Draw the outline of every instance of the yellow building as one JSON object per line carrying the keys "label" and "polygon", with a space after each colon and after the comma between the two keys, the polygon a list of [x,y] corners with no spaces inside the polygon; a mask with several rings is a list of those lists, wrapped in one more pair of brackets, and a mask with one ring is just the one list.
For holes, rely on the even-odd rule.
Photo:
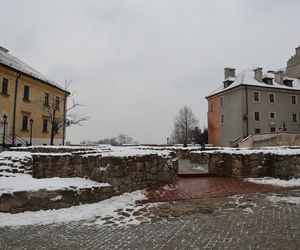
{"label": "yellow building", "polygon": [[0,143],[7,145],[49,145],[50,143],[53,119],[62,125],[59,126],[58,133],[54,136],[53,144],[58,145],[64,145],[65,137],[65,114],[67,98],[69,93],[55,83],[51,81],[34,69],[17,58],[9,54],[7,49],[0,46]]}

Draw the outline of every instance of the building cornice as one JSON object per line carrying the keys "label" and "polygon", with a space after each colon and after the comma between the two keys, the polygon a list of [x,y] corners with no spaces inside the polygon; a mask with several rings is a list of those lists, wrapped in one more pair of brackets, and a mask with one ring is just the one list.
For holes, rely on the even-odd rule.
{"label": "building cornice", "polygon": [[13,71],[30,78],[47,85],[58,90],[64,92],[68,97],[70,94],[70,92],[65,90],[62,88],[48,82],[33,76],[29,74],[15,68],[7,65],[1,62],[0,61],[0,66],[1,66],[8,69]]}

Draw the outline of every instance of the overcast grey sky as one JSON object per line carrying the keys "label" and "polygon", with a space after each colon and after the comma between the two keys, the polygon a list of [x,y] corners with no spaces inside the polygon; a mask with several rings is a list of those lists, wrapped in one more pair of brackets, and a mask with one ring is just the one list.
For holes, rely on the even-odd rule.
{"label": "overcast grey sky", "polygon": [[223,79],[223,68],[227,66],[236,68],[238,72],[246,68],[261,66],[264,70],[286,67],[286,62],[300,43],[299,17],[300,9],[300,0],[229,0],[225,1],[203,0],[28,0],[2,0],[0,20],[0,45],[9,49],[11,54],[26,62],[53,80],[62,83],[66,80],[73,79],[72,90],[76,90],[75,99],[85,106],[80,110],[92,118],[81,127],[68,128],[68,140],[78,142],[84,139],[97,139],[115,136],[122,132],[144,143],[165,143],[172,130],[174,117],[182,106],[187,105],[191,107],[199,120],[200,127],[206,126],[207,104],[205,96],[220,85]]}

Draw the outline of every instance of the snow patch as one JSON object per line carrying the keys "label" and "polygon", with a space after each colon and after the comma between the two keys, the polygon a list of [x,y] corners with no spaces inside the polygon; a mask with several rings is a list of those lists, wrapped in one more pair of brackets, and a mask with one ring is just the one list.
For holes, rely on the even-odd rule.
{"label": "snow patch", "polygon": [[243,210],[244,212],[249,214],[253,214],[255,212],[249,207],[248,207]]}
{"label": "snow patch", "polygon": [[49,200],[53,201],[58,201],[62,200],[63,196],[62,198],[62,195],[59,195],[55,197]]}
{"label": "snow patch", "polygon": [[288,196],[283,197],[272,195],[274,196],[269,196],[268,195],[267,200],[273,203],[277,203],[282,202],[292,204],[300,205],[300,197]]}
{"label": "snow patch", "polygon": [[4,193],[11,193],[19,191],[36,191],[41,189],[54,190],[66,189],[70,188],[74,189],[75,188],[79,189],[82,188],[98,187],[111,186],[107,183],[100,183],[83,178],[62,178],[56,177],[52,178],[36,179],[30,175],[24,174],[18,174],[14,176],[0,177],[0,197]]}
{"label": "snow patch", "polygon": [[248,178],[244,179],[245,181],[252,182],[258,184],[265,184],[277,186],[286,187],[291,187],[300,186],[300,179],[295,179],[295,178],[288,180],[282,180],[282,179],[267,177],[263,177],[265,178]]}
{"label": "snow patch", "polygon": [[[137,191],[130,193],[126,193],[120,196],[114,197],[97,203],[75,206],[68,208],[61,209],[55,210],[51,210],[31,212],[26,212],[14,214],[0,213],[0,227],[9,226],[17,226],[38,224],[41,225],[57,223],[64,223],[77,221],[84,220],[94,223],[98,225],[102,225],[106,222],[105,218],[110,217],[117,219],[119,216],[116,210],[121,209],[132,209],[137,210],[143,208],[134,204],[138,200],[143,200],[146,198],[144,189],[141,191]],[[126,219],[128,223],[126,224],[137,224],[140,222],[131,215]]]}

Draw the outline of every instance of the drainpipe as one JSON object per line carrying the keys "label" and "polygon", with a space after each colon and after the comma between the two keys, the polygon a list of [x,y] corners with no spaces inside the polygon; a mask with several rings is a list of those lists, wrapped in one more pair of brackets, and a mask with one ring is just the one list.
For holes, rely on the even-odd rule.
{"label": "drainpipe", "polygon": [[245,86],[246,94],[246,137],[250,136],[249,135],[249,121],[248,106],[248,91],[247,86]]}
{"label": "drainpipe", "polygon": [[18,90],[19,78],[21,77],[21,73],[20,72],[17,76],[16,80],[15,89],[14,97],[13,112],[13,125],[12,138],[12,142],[13,146],[15,146],[16,130],[16,113],[17,97]]}

